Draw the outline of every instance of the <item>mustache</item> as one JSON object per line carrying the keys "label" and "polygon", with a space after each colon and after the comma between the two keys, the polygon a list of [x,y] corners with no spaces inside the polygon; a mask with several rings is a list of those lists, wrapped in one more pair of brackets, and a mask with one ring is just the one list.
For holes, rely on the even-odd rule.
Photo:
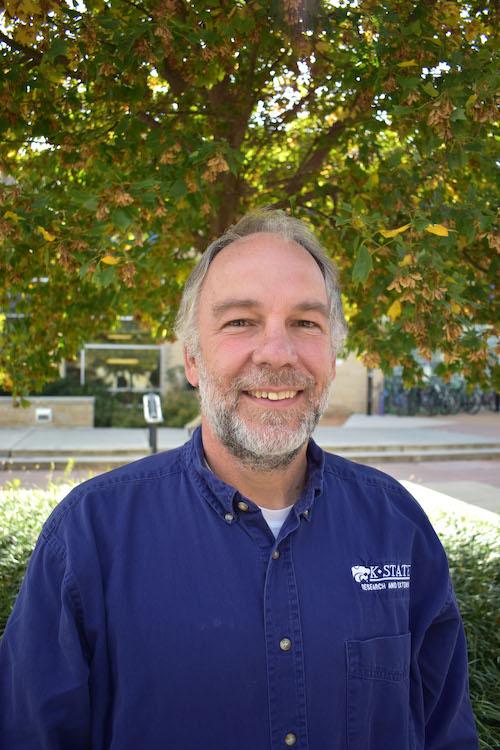
{"label": "mustache", "polygon": [[291,390],[310,390],[315,388],[315,381],[313,377],[305,375],[291,368],[284,368],[278,371],[268,368],[261,368],[261,369],[239,376],[232,380],[231,385],[231,390],[234,391],[262,390],[269,386],[282,387],[287,387]]}

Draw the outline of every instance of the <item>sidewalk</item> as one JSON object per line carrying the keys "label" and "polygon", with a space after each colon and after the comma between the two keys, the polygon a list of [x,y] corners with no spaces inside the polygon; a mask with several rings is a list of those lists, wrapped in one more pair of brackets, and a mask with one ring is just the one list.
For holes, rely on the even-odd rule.
{"label": "sidewalk", "polygon": [[[352,415],[341,425],[325,418],[314,434],[314,439],[324,449],[361,463],[369,463],[400,479],[422,483],[431,488],[477,504],[490,510],[500,511],[500,414],[491,412],[481,412],[476,415],[463,414],[454,416],[414,417]],[[24,429],[0,428],[0,470],[0,485],[12,477],[55,466],[56,470],[62,470],[72,459],[79,474],[90,467],[97,472],[135,460],[149,454],[148,433],[147,428],[59,428],[38,426]],[[184,429],[158,428],[158,450],[168,450],[183,444],[189,437]]]}
{"label": "sidewalk", "polygon": [[[416,461],[420,460],[483,459],[500,458],[500,414],[487,412],[478,414],[436,417],[404,417],[354,414],[341,426],[328,424],[328,420],[323,421],[314,433],[314,439],[324,449],[363,463],[394,460]],[[63,463],[72,458],[80,465],[98,462],[119,464],[142,457],[150,452],[147,428],[59,428],[44,426],[25,428],[0,428],[0,463],[9,464]],[[184,429],[159,427],[158,432],[158,450],[168,450],[183,444],[189,437]]]}

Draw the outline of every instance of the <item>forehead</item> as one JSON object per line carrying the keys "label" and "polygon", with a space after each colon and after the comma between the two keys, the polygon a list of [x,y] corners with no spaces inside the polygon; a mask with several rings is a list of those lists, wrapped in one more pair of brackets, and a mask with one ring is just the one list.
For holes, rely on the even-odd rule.
{"label": "forehead", "polygon": [[200,305],[221,296],[230,295],[243,290],[262,296],[269,294],[280,295],[287,291],[299,295],[316,296],[326,302],[326,289],[324,277],[319,266],[311,254],[297,243],[269,233],[257,233],[248,236],[229,245],[218,253],[210,265],[201,290]]}

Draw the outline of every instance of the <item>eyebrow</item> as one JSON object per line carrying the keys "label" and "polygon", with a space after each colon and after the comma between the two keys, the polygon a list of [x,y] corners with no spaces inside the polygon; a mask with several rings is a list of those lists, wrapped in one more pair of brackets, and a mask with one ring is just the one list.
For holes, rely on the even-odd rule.
{"label": "eyebrow", "polygon": [[[259,301],[252,299],[245,299],[231,298],[217,303],[212,306],[212,312],[217,318],[229,310],[234,309],[253,309],[259,307]],[[294,306],[293,310],[297,312],[318,312],[328,318],[329,316],[329,308],[327,304],[316,300],[306,300]]]}

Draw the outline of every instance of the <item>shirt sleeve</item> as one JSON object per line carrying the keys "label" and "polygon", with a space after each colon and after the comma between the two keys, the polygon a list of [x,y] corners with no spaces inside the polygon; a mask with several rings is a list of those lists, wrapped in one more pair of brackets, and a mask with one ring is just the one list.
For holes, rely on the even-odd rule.
{"label": "shirt sleeve", "polygon": [[0,745],[11,750],[79,750],[90,748],[90,716],[88,651],[83,634],[81,603],[77,587],[64,555],[48,540],[41,536],[31,558],[26,575],[0,645]]}
{"label": "shirt sleeve", "polygon": [[469,695],[467,646],[462,621],[450,579],[447,600],[425,633],[419,655],[418,661],[423,690],[425,725],[425,750],[476,750],[478,746],[478,738]]}

